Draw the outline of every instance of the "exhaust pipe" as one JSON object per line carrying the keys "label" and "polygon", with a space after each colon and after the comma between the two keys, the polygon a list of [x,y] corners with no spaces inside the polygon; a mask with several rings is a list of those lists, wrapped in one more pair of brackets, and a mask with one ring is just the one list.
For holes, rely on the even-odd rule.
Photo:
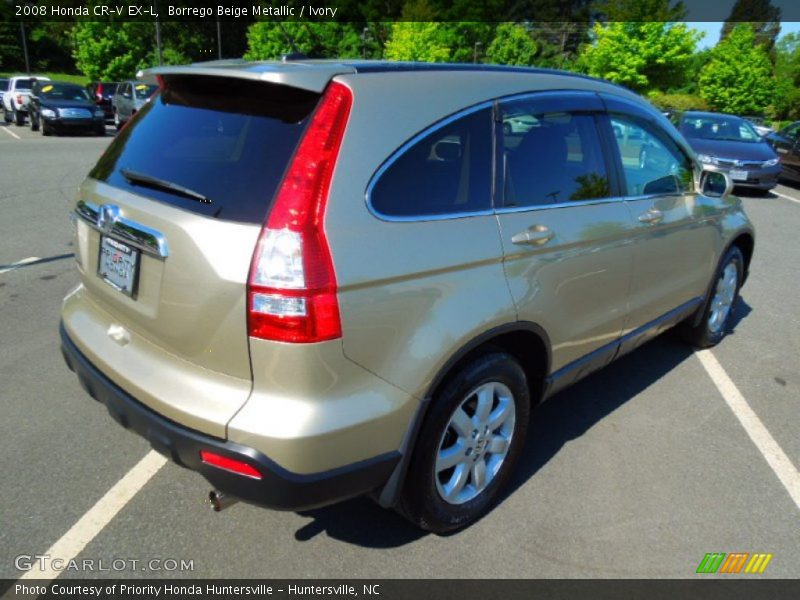
{"label": "exhaust pipe", "polygon": [[209,491],[208,500],[212,508],[215,512],[219,512],[237,503],[239,499],[233,496],[224,493],[218,490]]}

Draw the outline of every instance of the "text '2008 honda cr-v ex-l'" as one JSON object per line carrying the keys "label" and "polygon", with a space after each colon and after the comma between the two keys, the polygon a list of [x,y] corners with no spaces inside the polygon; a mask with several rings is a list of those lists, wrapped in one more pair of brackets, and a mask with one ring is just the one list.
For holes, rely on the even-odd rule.
{"label": "text '2008 honda cr-v ex-l'", "polygon": [[[104,152],[80,189],[74,215],[79,284],[64,300],[61,332],[64,357],[90,395],[104,403],[113,417],[178,464],[200,472],[213,486],[212,501],[221,509],[231,497],[279,509],[308,509],[366,493],[426,529],[442,532],[468,525],[497,499],[522,450],[532,406],[676,324],[692,344],[710,347],[724,336],[753,252],[754,232],[725,174],[701,170],[683,138],[654,108],[625,89],[591,78],[553,71],[498,67],[300,60],[277,63],[221,62],[153,69],[140,75],[161,87]],[[659,160],[639,161],[642,144]]]}

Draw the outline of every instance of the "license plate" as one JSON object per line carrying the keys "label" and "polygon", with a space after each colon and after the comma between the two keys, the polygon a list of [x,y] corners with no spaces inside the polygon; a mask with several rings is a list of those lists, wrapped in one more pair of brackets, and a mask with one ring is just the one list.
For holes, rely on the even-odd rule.
{"label": "license plate", "polygon": [[98,263],[98,275],[106,282],[119,291],[135,299],[138,280],[139,260],[139,251],[115,239],[101,235],[100,251]]}
{"label": "license plate", "polygon": [[735,181],[746,181],[748,178],[748,172],[741,170],[731,170],[730,175],[731,179]]}

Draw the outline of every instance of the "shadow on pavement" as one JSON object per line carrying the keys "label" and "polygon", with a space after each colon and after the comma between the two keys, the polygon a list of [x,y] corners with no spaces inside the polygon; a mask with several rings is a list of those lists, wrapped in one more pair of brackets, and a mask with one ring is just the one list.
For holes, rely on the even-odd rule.
{"label": "shadow on pavement", "polygon": [[[523,485],[556,455],[565,444],[581,435],[625,403],[659,380],[693,354],[692,348],[679,339],[675,332],[669,331],[596,373],[558,394],[533,410],[525,448],[507,489],[497,506],[502,506],[504,499]],[[313,520],[295,532],[295,539],[306,542],[324,531],[329,537],[348,543],[371,548],[386,548],[397,547],[413,542],[428,534],[420,530],[392,511],[383,509],[368,498],[359,498],[333,506],[299,513]],[[731,322],[731,332],[752,311],[751,307],[740,297]]]}

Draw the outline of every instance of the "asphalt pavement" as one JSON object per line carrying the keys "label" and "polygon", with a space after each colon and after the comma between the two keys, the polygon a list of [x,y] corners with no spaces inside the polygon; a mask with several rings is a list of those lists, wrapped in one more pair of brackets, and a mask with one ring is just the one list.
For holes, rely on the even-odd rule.
{"label": "asphalt pavement", "polygon": [[[148,443],[119,427],[81,388],[60,357],[58,327],[61,299],[77,282],[68,216],[78,185],[113,137],[44,137],[25,128],[0,125],[0,455],[0,512],[0,578],[20,578],[27,557],[69,547],[84,569],[59,571],[60,578],[123,576],[127,577],[416,578],[691,577],[708,552],[772,553],[773,557],[762,577],[800,576],[800,504],[792,492],[800,460],[800,274],[800,189],[782,185],[767,197],[744,197],[745,206],[757,229],[756,251],[731,335],[704,360],[668,333],[535,409],[523,461],[509,493],[491,513],[467,530],[445,537],[425,534],[365,498],[305,513],[276,512],[240,503],[217,515],[204,503],[210,486],[200,476],[169,463],[157,466],[122,501],[110,491],[128,476],[151,451]],[[709,360],[719,363],[720,371],[708,370]],[[752,410],[745,419],[739,400]],[[106,502],[110,495],[118,499],[111,510]],[[772,442],[785,457],[776,460]]]}

